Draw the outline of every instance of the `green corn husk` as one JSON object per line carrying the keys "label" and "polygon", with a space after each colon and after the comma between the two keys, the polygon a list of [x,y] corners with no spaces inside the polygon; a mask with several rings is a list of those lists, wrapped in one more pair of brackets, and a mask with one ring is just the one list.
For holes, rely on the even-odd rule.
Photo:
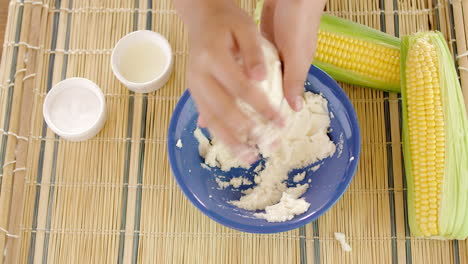
{"label": "green corn husk", "polygon": [[[403,145],[408,193],[408,217],[412,234],[416,236],[430,237],[442,239],[466,239],[468,235],[468,119],[460,85],[452,56],[445,40],[440,32],[421,32],[410,36],[406,36],[402,39],[401,62],[403,125]],[[440,86],[440,107],[444,121],[435,124],[444,124],[440,133],[436,134],[435,140],[441,139],[444,134],[444,148],[437,144],[435,148],[431,141],[419,148],[416,142],[421,137],[429,137],[433,134],[425,125],[429,124],[432,115],[430,101],[422,101],[418,104],[418,97],[413,87],[423,87],[421,94],[433,94],[428,91],[431,87],[437,87],[438,82]],[[434,232],[426,231],[423,210],[417,203],[422,204],[421,196],[433,193],[430,189],[426,190],[426,186],[437,186],[438,198],[440,198],[436,204],[428,202],[428,207],[436,207],[437,213],[435,224],[437,228]],[[422,177],[421,170],[416,167],[423,167],[430,158],[429,149],[444,150],[444,160],[436,159],[443,168],[441,172],[442,177],[436,174],[437,185],[427,185],[434,182],[430,179]],[[423,65],[427,70],[431,64],[438,66],[435,76],[428,76],[430,71],[417,68],[414,65]],[[427,51],[421,57],[417,51],[417,43],[429,43]],[[421,80],[422,85],[414,85],[414,80]],[[419,59],[419,64],[411,63],[415,58]],[[418,155],[424,159],[414,157],[415,149]],[[437,96],[434,96],[434,105],[436,105]],[[435,85],[430,85],[432,79]],[[424,103],[424,108],[419,107]]]}

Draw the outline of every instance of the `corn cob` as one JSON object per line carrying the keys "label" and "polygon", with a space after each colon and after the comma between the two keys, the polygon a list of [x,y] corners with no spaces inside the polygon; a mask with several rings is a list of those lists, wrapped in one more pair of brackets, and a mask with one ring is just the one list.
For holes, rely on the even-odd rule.
{"label": "corn cob", "polygon": [[401,54],[403,126],[403,143],[408,192],[408,211],[409,222],[412,234],[416,236],[435,237],[449,239],[464,239],[468,237],[468,119],[459,82],[450,51],[441,33],[437,32],[423,32],[410,36],[403,37]]}
{"label": "corn cob", "polygon": [[[325,13],[322,17],[319,30],[317,47],[315,57],[313,64],[320,68],[337,80],[343,82],[377,89],[392,92],[400,92],[400,40],[394,37],[377,30],[343,19]],[[258,24],[260,22],[261,12],[263,5],[263,0],[258,2],[255,14],[255,18]]]}

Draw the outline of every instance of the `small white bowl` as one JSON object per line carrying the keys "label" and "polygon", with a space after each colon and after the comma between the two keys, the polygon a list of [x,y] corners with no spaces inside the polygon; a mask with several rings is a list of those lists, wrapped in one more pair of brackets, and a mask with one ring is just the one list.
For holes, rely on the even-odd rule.
{"label": "small white bowl", "polygon": [[[159,89],[165,85],[171,76],[173,69],[173,53],[169,42],[161,35],[155,32],[146,30],[141,30],[130,33],[118,41],[111,55],[111,63],[112,71],[119,81],[129,89],[137,93],[148,93]],[[148,74],[152,74],[151,79],[140,81],[130,80],[125,75],[125,67],[131,66],[131,71],[137,71],[141,73],[146,70]],[[150,59],[163,60],[161,64],[157,66],[160,69],[151,69],[145,68],[145,60]],[[137,56],[130,56],[125,53],[131,51],[137,53]],[[147,49],[148,45],[156,50],[152,50],[153,54]],[[158,56],[159,54],[160,58],[154,58]]]}
{"label": "small white bowl", "polygon": [[87,79],[81,78],[69,78],[58,83],[48,92],[43,105],[43,116],[49,128],[64,139],[72,141],[82,141],[87,140],[95,136],[102,128],[106,120],[106,104],[104,96],[100,88],[93,82]]}

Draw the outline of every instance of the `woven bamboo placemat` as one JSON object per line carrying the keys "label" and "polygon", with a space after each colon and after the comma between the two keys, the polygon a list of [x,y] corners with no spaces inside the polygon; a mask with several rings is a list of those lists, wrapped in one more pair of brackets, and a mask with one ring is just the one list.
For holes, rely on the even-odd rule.
{"label": "woven bamboo placemat", "polygon": [[[225,228],[208,219],[191,205],[178,188],[170,172],[166,150],[167,131],[170,115],[179,97],[187,86],[184,73],[188,56],[187,33],[170,0],[11,0],[0,75],[0,263],[299,263],[468,263],[468,243],[464,241],[442,241],[412,238],[409,233],[406,215],[406,193],[400,141],[400,113],[399,96],[343,84],[357,111],[362,129],[362,155],[359,168],[352,184],[341,200],[319,220],[291,232],[269,235],[246,234]],[[458,61],[463,86],[468,87],[468,62],[466,51],[468,39],[468,1],[405,0],[329,0],[326,11],[399,36],[425,29],[438,29],[446,36]],[[84,77],[95,81],[105,92],[109,113],[105,128],[98,136],[87,142],[73,143],[61,140],[48,130],[42,117],[42,105],[45,95],[52,85],[67,77]],[[110,68],[110,52],[117,40],[126,34],[137,29],[152,29],[165,35],[173,46],[175,53],[175,72],[168,84],[161,90],[147,95],[132,94],[115,79]],[[353,249],[350,253],[342,251],[340,245],[333,237],[334,232],[345,232]],[[255,0],[240,0],[239,4],[252,15],[255,5]]]}

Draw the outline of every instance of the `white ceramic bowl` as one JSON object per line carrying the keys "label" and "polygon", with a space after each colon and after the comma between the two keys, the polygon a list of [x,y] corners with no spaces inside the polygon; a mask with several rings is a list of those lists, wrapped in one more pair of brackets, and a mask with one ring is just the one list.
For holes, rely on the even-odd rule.
{"label": "white ceramic bowl", "polygon": [[82,141],[87,140],[95,136],[102,128],[106,120],[106,104],[104,96],[100,88],[93,82],[87,79],[81,78],[69,78],[58,83],[48,92],[43,105],[43,115],[48,127],[58,135],[64,139],[72,141]]}
{"label": "white ceramic bowl", "polygon": [[[118,41],[118,42],[113,50],[111,57],[111,63],[112,71],[119,81],[129,89],[137,93],[148,93],[159,89],[165,85],[171,76],[173,69],[173,53],[170,44],[165,37],[155,32],[146,30],[141,30],[130,33]],[[122,63],[128,63],[123,60],[124,54],[129,48],[134,48],[143,42],[146,42],[152,45],[156,45],[165,57],[165,62],[161,70],[152,80],[144,82],[137,82],[128,80],[122,73]],[[139,67],[139,65],[132,65],[132,67]]]}

